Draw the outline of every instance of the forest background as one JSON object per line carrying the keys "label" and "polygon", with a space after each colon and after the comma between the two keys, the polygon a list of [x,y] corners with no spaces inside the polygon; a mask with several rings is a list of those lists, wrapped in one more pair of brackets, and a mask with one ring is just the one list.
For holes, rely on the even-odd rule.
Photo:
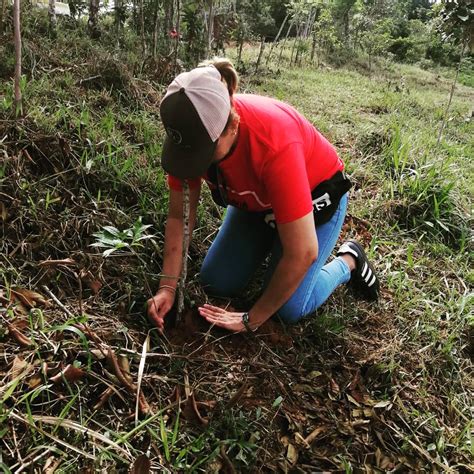
{"label": "forest background", "polygon": [[[120,471],[210,472],[415,471],[472,472],[474,448],[472,443],[473,271],[473,30],[473,1],[430,2],[426,0],[240,1],[143,0],[106,2],[70,0],[67,5],[29,0],[0,0],[0,319],[0,465],[5,472],[92,472],[106,469]],[[198,284],[199,265],[224,216],[205,191],[189,253],[188,279],[184,290],[187,313],[170,317],[165,335],[160,337],[147,320],[143,305],[156,289],[159,278],[168,198],[166,180],[159,163],[163,135],[158,107],[169,80],[215,54],[231,57],[242,76],[241,91],[273,96],[292,104],[336,145],[355,184],[342,238],[356,237],[365,245],[382,278],[382,296],[378,306],[357,301],[342,287],[317,313],[296,327],[268,324],[252,338],[216,331],[197,320],[192,308],[206,299]],[[257,282],[235,306],[246,308],[259,292]]]}

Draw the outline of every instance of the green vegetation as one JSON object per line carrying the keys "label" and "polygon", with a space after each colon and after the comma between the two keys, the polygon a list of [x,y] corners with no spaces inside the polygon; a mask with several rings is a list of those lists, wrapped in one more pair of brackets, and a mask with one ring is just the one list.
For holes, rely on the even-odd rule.
{"label": "green vegetation", "polygon": [[[472,220],[474,135],[471,118],[474,90],[466,85],[457,86],[441,141],[437,140],[454,74],[450,69],[431,70],[376,57],[384,51],[374,51],[369,71],[365,57],[356,56],[342,68],[330,66],[326,55],[319,61],[310,62],[311,43],[295,63],[294,38],[275,51],[267,65],[264,55],[258,75],[253,72],[261,46],[243,42],[241,62],[243,91],[270,95],[289,102],[305,114],[338,148],[355,183],[343,235],[362,240],[382,277],[382,299],[377,307],[359,302],[341,288],[315,316],[294,327],[268,326],[253,339],[208,329],[188,313],[184,321],[159,336],[145,318],[144,303],[155,290],[160,271],[168,186],[158,163],[163,135],[157,105],[172,71],[165,63],[142,60],[139,36],[125,28],[122,48],[117,49],[113,30],[104,27],[100,41],[88,39],[85,27],[60,20],[55,38],[49,38],[47,14],[24,14],[24,117],[13,118],[12,50],[7,42],[0,45],[0,319],[1,386],[0,391],[0,465],[6,473],[54,466],[58,472],[145,469],[191,472],[282,470],[322,471],[395,470],[473,471],[472,416],[473,263]],[[197,284],[199,265],[220,224],[220,212],[205,195],[199,211],[199,220],[191,248],[187,302],[190,306],[206,298]],[[462,69],[463,84],[473,84],[472,69]],[[236,60],[240,50],[227,45],[227,53]]]}

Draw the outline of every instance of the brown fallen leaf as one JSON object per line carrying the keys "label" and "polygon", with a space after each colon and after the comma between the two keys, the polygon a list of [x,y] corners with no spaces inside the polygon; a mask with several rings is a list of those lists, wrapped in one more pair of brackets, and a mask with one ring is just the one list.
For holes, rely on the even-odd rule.
{"label": "brown fallen leaf", "polygon": [[293,467],[297,462],[298,460],[298,452],[294,445],[290,443],[288,446],[287,451],[286,457],[287,459]]}
{"label": "brown fallen leaf", "polygon": [[124,376],[131,384],[133,383],[133,379],[131,375],[130,368],[130,364],[128,359],[127,356],[123,355],[118,355],[117,359],[118,361],[119,366]]}
{"label": "brown fallen leaf", "polygon": [[18,296],[17,296],[12,292],[10,292],[10,297],[9,299],[5,298],[1,298],[6,306],[8,306],[12,305],[12,308],[15,313],[19,313],[20,315],[27,316],[28,314],[28,310],[23,304]]}
{"label": "brown fallen leaf", "polygon": [[42,378],[40,374],[35,374],[29,379],[28,383],[28,387],[31,389],[33,389],[41,385],[43,379]]}
{"label": "brown fallen leaf", "polygon": [[315,428],[304,440],[306,444],[310,445],[319,435],[327,430],[327,427],[323,426],[321,426],[316,428]]}
{"label": "brown fallen leaf", "polygon": [[52,383],[58,383],[64,380],[71,383],[78,381],[84,377],[85,373],[82,369],[76,367],[71,364],[69,364],[62,370],[57,374],[49,379]]}
{"label": "brown fallen leaf", "polygon": [[26,307],[32,308],[36,306],[37,304],[47,306],[48,302],[44,296],[37,292],[30,290],[22,288],[12,288],[11,291]]}
{"label": "brown fallen leaf", "polygon": [[108,387],[100,396],[99,401],[93,406],[94,410],[98,410],[103,407],[103,406],[114,392],[114,390],[110,387]]}
{"label": "brown fallen leaf", "polygon": [[149,474],[151,471],[151,464],[150,459],[144,454],[137,457],[134,462],[132,468],[130,472],[130,474]]}
{"label": "brown fallen leaf", "polygon": [[17,342],[21,347],[25,348],[30,346],[33,345],[32,341],[20,331],[12,324],[8,324],[7,326],[10,334]]}
{"label": "brown fallen leaf", "polygon": [[[137,396],[137,387],[126,378],[121,369],[118,361],[117,357],[110,347],[107,354],[107,360],[114,371],[115,375],[122,385],[127,388],[128,391],[135,396]],[[150,407],[142,391],[138,392],[138,404],[140,413],[145,414],[150,413]]]}
{"label": "brown fallen leaf", "polygon": [[226,406],[226,410],[232,407],[238,403],[244,394],[248,386],[248,381],[245,381],[242,385],[237,391],[231,398],[228,402]]}
{"label": "brown fallen leaf", "polygon": [[188,421],[198,423],[204,426],[208,426],[209,420],[203,417],[199,411],[193,391],[189,396],[184,403],[183,412],[183,417]]}
{"label": "brown fallen leaf", "polygon": [[30,364],[20,357],[16,356],[12,364],[12,368],[10,369],[9,376],[10,381],[15,379],[20,376],[20,375]]}

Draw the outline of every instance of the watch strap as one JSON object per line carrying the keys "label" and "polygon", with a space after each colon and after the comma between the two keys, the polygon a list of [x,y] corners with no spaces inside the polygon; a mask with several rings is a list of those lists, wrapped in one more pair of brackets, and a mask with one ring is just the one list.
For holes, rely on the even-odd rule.
{"label": "watch strap", "polygon": [[250,313],[246,312],[242,314],[242,322],[245,328],[248,332],[253,332],[253,331],[250,325],[249,318],[249,314]]}

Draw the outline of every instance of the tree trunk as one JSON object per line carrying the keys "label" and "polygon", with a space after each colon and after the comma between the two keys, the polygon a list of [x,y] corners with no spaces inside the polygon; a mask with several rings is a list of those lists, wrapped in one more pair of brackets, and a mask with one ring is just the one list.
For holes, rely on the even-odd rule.
{"label": "tree trunk", "polygon": [[0,35],[2,35],[4,30],[4,21],[6,12],[7,0],[0,0]]}
{"label": "tree trunk", "polygon": [[98,27],[99,0],[89,0],[89,16],[88,23],[89,33],[92,38],[99,38],[100,34]]}
{"label": "tree trunk", "polygon": [[239,45],[238,54],[237,65],[240,66],[241,64],[242,53],[244,41],[244,39],[243,34],[242,36],[239,40]]}
{"label": "tree trunk", "polygon": [[175,73],[177,72],[178,68],[178,52],[180,40],[180,0],[176,0],[176,10],[177,14],[176,23],[176,30],[177,34],[175,39],[174,54],[174,69]]}
{"label": "tree trunk", "polygon": [[54,32],[56,29],[57,24],[56,11],[56,0],[49,0],[48,7],[49,22],[50,30]]}
{"label": "tree trunk", "polygon": [[316,28],[313,32],[312,40],[311,57],[311,64],[315,63],[314,62],[314,57],[316,49],[317,41],[317,39]]}
{"label": "tree trunk", "polygon": [[463,43],[462,47],[459,61],[456,72],[455,77],[453,81],[447,106],[444,115],[439,131],[436,146],[438,147],[440,143],[444,129],[446,125],[448,119],[448,115],[452,100],[454,94],[455,88],[460,70],[461,65],[465,51],[467,43],[468,43],[467,38]]}
{"label": "tree trunk", "polygon": [[76,4],[76,0],[68,0],[68,4],[71,17],[75,20],[76,19],[77,11]]}
{"label": "tree trunk", "polygon": [[264,49],[265,45],[265,37],[263,36],[262,35],[261,40],[260,49],[255,68],[255,74],[257,74],[260,64]]}
{"label": "tree trunk", "polygon": [[282,57],[285,45],[288,38],[293,25],[293,23],[291,22],[288,29],[280,51],[279,60],[278,58],[277,68],[278,66],[279,68]]}
{"label": "tree trunk", "polygon": [[22,93],[20,84],[21,80],[21,72],[22,68],[21,64],[22,56],[21,33],[20,26],[20,0],[14,0],[13,20],[14,24],[14,35],[15,57],[15,66],[14,89],[14,112],[16,117],[21,116],[23,112],[22,97]]}
{"label": "tree trunk", "polygon": [[289,15],[290,14],[287,14],[284,19],[276,36],[273,42],[272,43],[268,56],[267,57],[266,64],[267,66],[269,62],[274,48],[279,39],[285,25],[288,19]]}
{"label": "tree trunk", "polygon": [[213,0],[209,0],[209,8],[208,29],[208,38],[207,53],[207,57],[209,57],[211,53],[212,49],[213,33],[214,19]]}
{"label": "tree trunk", "polygon": [[159,26],[159,1],[157,0],[155,2],[155,13],[154,22],[153,41],[152,54],[154,59],[156,59],[157,55],[158,42]]}
{"label": "tree trunk", "polygon": [[144,59],[146,55],[146,42],[145,37],[144,8],[143,0],[140,0],[140,33],[142,44],[142,52]]}
{"label": "tree trunk", "polygon": [[174,0],[165,0],[164,7],[165,16],[164,17],[164,26],[163,31],[166,51],[169,53],[170,47],[170,32],[172,28],[172,25],[174,13]]}
{"label": "tree trunk", "polygon": [[117,40],[120,36],[122,27],[123,9],[123,0],[114,0],[115,20],[115,24]]}
{"label": "tree trunk", "polygon": [[300,33],[300,29],[301,28],[297,27],[297,30],[295,38],[293,42],[293,44],[291,52],[290,61],[290,66],[293,62],[294,54],[296,45],[299,38]]}

